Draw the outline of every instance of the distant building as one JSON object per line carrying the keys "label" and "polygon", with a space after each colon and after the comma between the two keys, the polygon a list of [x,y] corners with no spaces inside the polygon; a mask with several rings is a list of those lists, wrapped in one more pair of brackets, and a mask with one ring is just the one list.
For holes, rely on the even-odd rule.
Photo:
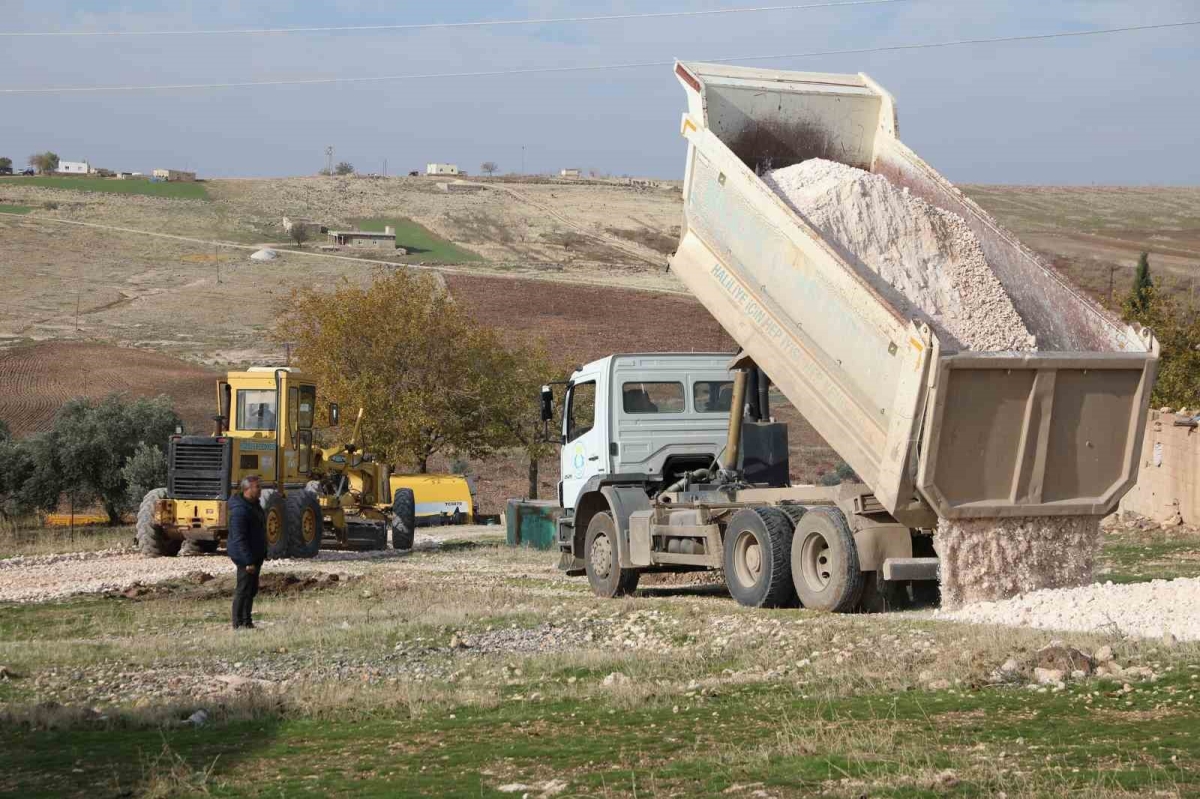
{"label": "distant building", "polygon": [[319,222],[308,219],[292,219],[288,217],[283,217],[283,226],[286,233],[291,236],[295,228],[303,228],[308,235],[309,238],[320,235],[325,232],[325,228]]}
{"label": "distant building", "polygon": [[170,182],[196,182],[196,173],[191,171],[187,171],[167,169],[153,169],[153,177]]}
{"label": "distant building", "polygon": [[328,231],[329,241],[334,245],[358,248],[371,248],[387,250],[391,252],[396,250],[395,227],[387,226],[384,232],[358,231]]}
{"label": "distant building", "polygon": [[561,170],[560,176],[564,178],[580,178],[582,175],[582,170],[577,168],[566,168]]}
{"label": "distant building", "polygon": [[449,164],[427,163],[426,175],[459,175],[460,171],[457,165]]}
{"label": "distant building", "polygon": [[84,161],[80,162],[60,161],[57,168],[57,172],[65,174],[86,175],[90,173],[91,168],[88,162]]}

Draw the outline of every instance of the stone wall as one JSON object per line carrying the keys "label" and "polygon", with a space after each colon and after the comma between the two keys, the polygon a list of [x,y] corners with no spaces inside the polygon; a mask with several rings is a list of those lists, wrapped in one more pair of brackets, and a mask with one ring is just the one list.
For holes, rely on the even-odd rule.
{"label": "stone wall", "polygon": [[1120,508],[1159,521],[1200,525],[1200,427],[1176,426],[1176,422],[1185,422],[1191,419],[1190,415],[1178,415],[1165,410],[1150,412],[1143,448],[1137,485],[1122,500]]}

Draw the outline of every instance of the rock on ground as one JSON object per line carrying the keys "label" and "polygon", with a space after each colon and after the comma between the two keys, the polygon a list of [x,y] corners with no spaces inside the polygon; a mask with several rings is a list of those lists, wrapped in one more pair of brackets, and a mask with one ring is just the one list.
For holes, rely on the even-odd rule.
{"label": "rock on ground", "polygon": [[765,182],[841,249],[851,264],[880,276],[916,307],[908,310],[933,325],[946,348],[964,347],[975,351],[1036,351],[1036,340],[1025,326],[1005,290],[989,266],[980,245],[965,220],[893,185],[884,177],[832,161],[813,159],[766,174]]}
{"label": "rock on ground", "polygon": [[1080,586],[1090,582],[1100,543],[1099,517],[1015,517],[1007,519],[940,520],[935,539],[940,565],[942,607],[951,608],[974,602],[1000,600],[1041,589]]}
{"label": "rock on ground", "polygon": [[[956,610],[938,610],[934,618],[956,621],[1081,632],[1097,632],[1144,638],[1164,638],[1168,635],[1179,641],[1200,641],[1200,577],[1130,584],[1104,583],[1066,589],[1046,589],[1002,601],[971,604]],[[1103,647],[1096,652],[1095,661],[1102,664],[1112,659],[1111,648]]]}

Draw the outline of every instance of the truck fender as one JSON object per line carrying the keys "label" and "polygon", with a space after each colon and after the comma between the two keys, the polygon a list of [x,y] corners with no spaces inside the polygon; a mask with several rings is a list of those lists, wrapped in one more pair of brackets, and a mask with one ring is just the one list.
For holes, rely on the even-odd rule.
{"label": "truck fender", "polygon": [[618,563],[621,568],[630,568],[634,565],[631,560],[629,536],[629,519],[633,512],[652,509],[652,505],[644,487],[639,485],[619,486],[606,486],[601,489],[601,493],[607,501],[618,531]]}
{"label": "truck fender", "polygon": [[881,570],[884,561],[893,558],[909,559],[913,557],[912,534],[908,527],[893,522],[860,526],[853,534],[859,560],[861,571],[870,572]]}

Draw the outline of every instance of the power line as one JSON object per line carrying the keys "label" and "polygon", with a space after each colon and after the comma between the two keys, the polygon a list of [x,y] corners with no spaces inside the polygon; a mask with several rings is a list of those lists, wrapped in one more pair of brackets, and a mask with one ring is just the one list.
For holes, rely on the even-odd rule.
{"label": "power line", "polygon": [[[582,72],[672,66],[675,61],[644,61],[613,64],[436,73],[365,77],[344,77],[233,82],[218,83],[72,87],[0,88],[0,95],[89,93],[273,87],[279,86],[324,85],[462,78],[473,78]],[[784,54],[745,56],[695,60],[713,63],[730,63],[771,60],[778,60],[942,48],[970,45],[1034,41],[1186,27],[1200,25],[1200,20],[1045,34],[957,40]]]}
{"label": "power line", "polygon": [[825,2],[771,6],[746,7],[685,11],[603,15],[592,16],[429,23],[349,26],[335,26],[247,29],[169,30],[143,31],[139,30],[95,31],[70,30],[66,31],[0,32],[0,37],[84,37],[272,34],[358,32],[403,31],[442,29],[600,22],[710,16],[735,14],[892,4],[910,0],[844,0],[840,2]]}

